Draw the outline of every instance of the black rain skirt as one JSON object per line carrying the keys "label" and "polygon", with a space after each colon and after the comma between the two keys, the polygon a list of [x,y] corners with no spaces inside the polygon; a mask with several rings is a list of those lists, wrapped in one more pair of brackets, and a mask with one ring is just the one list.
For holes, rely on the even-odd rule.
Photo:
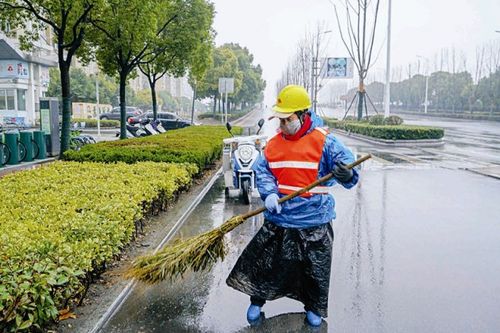
{"label": "black rain skirt", "polygon": [[333,231],[330,223],[315,227],[300,229],[280,227],[270,222],[266,221],[244,250],[233,268],[226,281],[229,286],[250,296],[266,300],[273,300],[283,297],[287,297],[303,302],[306,311],[310,310],[319,314],[323,317],[327,317],[329,287],[332,253]]}

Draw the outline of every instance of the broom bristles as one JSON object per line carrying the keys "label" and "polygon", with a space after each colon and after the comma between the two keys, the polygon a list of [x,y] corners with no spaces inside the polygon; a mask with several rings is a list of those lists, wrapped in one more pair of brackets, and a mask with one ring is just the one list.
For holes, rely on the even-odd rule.
{"label": "broom bristles", "polygon": [[235,216],[216,229],[184,240],[177,240],[172,244],[166,246],[155,254],[146,255],[138,258],[133,262],[131,268],[124,274],[128,278],[134,278],[140,281],[151,284],[157,283],[167,279],[173,280],[182,276],[187,270],[199,271],[211,268],[219,259],[223,260],[226,254],[226,250],[224,242],[224,235],[242,223],[245,220],[240,216]]}

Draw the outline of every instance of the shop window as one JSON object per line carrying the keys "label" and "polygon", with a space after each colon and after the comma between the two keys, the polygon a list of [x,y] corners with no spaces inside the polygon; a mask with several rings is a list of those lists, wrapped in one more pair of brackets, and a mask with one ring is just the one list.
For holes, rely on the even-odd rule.
{"label": "shop window", "polygon": [[26,91],[28,90],[22,89],[17,89],[17,101],[18,111],[26,111]]}
{"label": "shop window", "polygon": [[7,110],[15,110],[15,90],[13,89],[6,89],[6,94]]}
{"label": "shop window", "polygon": [[4,111],[7,110],[6,105],[7,107],[6,98],[6,93],[5,89],[0,89],[0,111]]}

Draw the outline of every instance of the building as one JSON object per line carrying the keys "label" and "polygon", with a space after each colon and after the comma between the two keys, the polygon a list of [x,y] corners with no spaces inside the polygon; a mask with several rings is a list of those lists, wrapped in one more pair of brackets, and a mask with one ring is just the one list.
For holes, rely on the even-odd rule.
{"label": "building", "polygon": [[[53,37],[49,28],[41,37],[39,41],[35,43],[34,48],[31,52],[25,52],[20,50],[20,44],[16,33],[8,36],[0,29],[0,123],[6,124],[13,123],[20,125],[34,125],[39,116],[39,99],[45,96],[49,83],[49,68],[57,66],[57,55],[52,40]],[[3,27],[5,31],[9,32],[7,27]]]}
{"label": "building", "polygon": [[[186,76],[177,78],[168,75],[164,75],[156,84],[156,88],[157,92],[162,91],[167,91],[175,98],[185,97],[190,99],[192,98],[193,90],[189,84]],[[130,86],[135,92],[145,89],[149,89],[149,84],[148,80],[146,76],[139,71],[136,78],[130,81]]]}

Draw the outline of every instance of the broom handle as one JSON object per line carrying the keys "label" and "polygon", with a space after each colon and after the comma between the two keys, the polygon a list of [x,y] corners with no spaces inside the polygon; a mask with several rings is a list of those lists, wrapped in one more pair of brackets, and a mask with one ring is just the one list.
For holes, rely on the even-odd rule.
{"label": "broom handle", "polygon": [[[303,188],[297,191],[287,195],[279,199],[278,202],[281,203],[296,197],[323,183],[328,180],[334,177],[333,172],[326,175]],[[372,156],[371,154],[367,154],[354,162],[345,166],[349,169],[351,169],[371,158]],[[260,208],[255,210],[247,213],[240,217],[244,220],[259,214],[267,210],[264,206]]]}

